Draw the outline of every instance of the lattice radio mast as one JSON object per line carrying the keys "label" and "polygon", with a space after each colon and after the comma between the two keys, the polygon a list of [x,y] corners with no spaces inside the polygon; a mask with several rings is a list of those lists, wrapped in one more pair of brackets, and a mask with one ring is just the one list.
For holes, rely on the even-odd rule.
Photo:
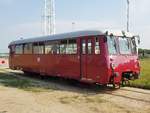
{"label": "lattice radio mast", "polygon": [[127,30],[129,33],[129,22],[130,16],[129,18],[130,14],[130,0],[127,0]]}
{"label": "lattice radio mast", "polygon": [[55,0],[44,0],[44,6],[45,4],[44,11],[44,34],[46,35],[50,35],[55,34]]}

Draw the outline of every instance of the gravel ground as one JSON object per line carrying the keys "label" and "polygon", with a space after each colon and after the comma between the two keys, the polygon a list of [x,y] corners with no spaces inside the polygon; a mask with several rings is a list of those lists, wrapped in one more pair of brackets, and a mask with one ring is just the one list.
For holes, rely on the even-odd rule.
{"label": "gravel ground", "polygon": [[[150,113],[150,90],[146,90],[134,88],[125,87],[118,90],[113,90],[109,88],[104,88],[96,86],[92,86],[79,83],[74,84],[69,82],[66,80],[55,78],[50,78],[42,80],[38,78],[29,76],[17,71],[12,71],[8,69],[0,68],[0,113]],[[26,80],[33,84],[28,84],[28,87],[19,87],[15,84],[16,85],[8,84],[8,81],[9,77],[8,76],[16,77],[19,82],[17,83],[19,83],[21,79],[23,81]],[[16,79],[12,78],[10,78],[14,80]]]}

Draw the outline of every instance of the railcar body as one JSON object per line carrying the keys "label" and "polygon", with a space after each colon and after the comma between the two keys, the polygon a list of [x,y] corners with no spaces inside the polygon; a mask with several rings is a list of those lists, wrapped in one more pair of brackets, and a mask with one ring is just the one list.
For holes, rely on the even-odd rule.
{"label": "railcar body", "polygon": [[136,37],[130,33],[121,31],[117,32],[108,31],[92,30],[88,30],[86,31],[82,31],[67,33],[48,36],[39,37],[37,38],[25,39],[14,41],[9,44],[10,53],[9,60],[9,65],[11,69],[17,70],[21,70],[25,72],[33,72],[38,73],[42,75],[63,77],[71,79],[75,79],[80,81],[93,83],[104,84],[119,84],[123,81],[127,79],[138,79],[140,72],[140,68],[138,56],[137,49]]}

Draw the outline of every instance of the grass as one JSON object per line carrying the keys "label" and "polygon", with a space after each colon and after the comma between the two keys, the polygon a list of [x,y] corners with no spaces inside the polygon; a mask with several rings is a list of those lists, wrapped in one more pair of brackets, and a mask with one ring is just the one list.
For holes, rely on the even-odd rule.
{"label": "grass", "polygon": [[131,86],[134,87],[142,88],[146,89],[150,89],[150,58],[145,58],[141,59],[141,63],[140,61],[141,65],[141,72],[140,79],[136,80],[131,82]]}
{"label": "grass", "polygon": [[31,81],[26,79],[20,79],[19,77],[13,76],[2,74],[0,74],[0,83],[6,86],[16,87],[19,88],[26,88],[30,86],[31,86]]}
{"label": "grass", "polygon": [[21,75],[15,75],[17,76],[7,73],[3,72],[6,70],[1,71],[3,70],[0,70],[0,84],[7,87],[11,87],[21,89],[26,91],[37,92],[43,92],[52,91],[57,89],[58,88],[52,85],[44,84],[41,85],[40,81],[34,80],[30,78],[25,77],[21,77]]}

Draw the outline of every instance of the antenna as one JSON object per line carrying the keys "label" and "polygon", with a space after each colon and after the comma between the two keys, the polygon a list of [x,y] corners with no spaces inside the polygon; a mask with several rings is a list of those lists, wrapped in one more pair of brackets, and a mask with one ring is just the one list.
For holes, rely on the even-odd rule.
{"label": "antenna", "polygon": [[44,35],[50,35],[55,34],[55,0],[44,0],[44,5],[45,3],[44,7],[45,5],[44,10],[45,10],[44,13]]}

